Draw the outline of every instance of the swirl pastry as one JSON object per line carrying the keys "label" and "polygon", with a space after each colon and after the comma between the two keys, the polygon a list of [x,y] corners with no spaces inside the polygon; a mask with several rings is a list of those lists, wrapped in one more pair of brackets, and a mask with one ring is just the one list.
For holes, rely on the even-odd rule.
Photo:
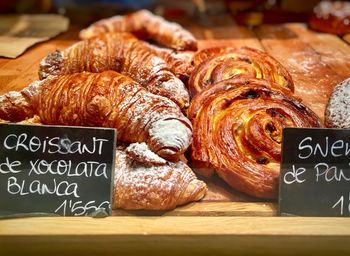
{"label": "swirl pastry", "polygon": [[277,90],[278,86],[263,80],[237,78],[226,80],[206,89],[194,97],[189,108],[189,116],[193,125],[193,141],[191,149],[191,157],[195,165],[202,167],[212,167],[229,185],[238,190],[253,196],[263,198],[276,198],[278,189],[278,182],[281,154],[282,128],[287,127],[320,127],[320,120],[312,111],[297,100]]}
{"label": "swirl pastry", "polygon": [[190,94],[193,96],[207,87],[224,80],[239,76],[241,77],[262,79],[279,84],[282,87],[291,91],[294,90],[293,80],[287,70],[276,60],[266,53],[252,48],[244,47],[240,48],[211,48],[198,52],[193,58],[193,63],[198,64],[193,71],[189,81]]}
{"label": "swirl pastry", "polygon": [[131,210],[137,210],[141,209],[152,210],[170,210],[176,207],[193,201],[197,201],[204,197],[207,190],[205,183],[197,179],[194,173],[185,163],[181,162],[172,163],[171,161],[159,166],[146,165],[133,161],[123,150],[117,149],[116,153],[113,198],[112,209],[121,208]]}
{"label": "swirl pastry", "polygon": [[189,94],[183,82],[176,77],[169,69],[167,63],[152,52],[152,49],[129,33],[115,33],[111,34],[107,34],[96,37],[89,40],[81,41],[75,44],[63,51],[57,51],[50,54],[40,62],[39,75],[40,79],[53,75],[59,75],[77,73],[87,71],[96,73],[109,70],[113,70],[128,76],[143,86],[149,91],[155,94],[167,97],[175,102],[182,108],[188,107],[189,101]]}
{"label": "swirl pastry", "polygon": [[58,76],[51,76],[44,80],[35,82],[18,93],[8,93],[0,98],[0,119],[12,121],[18,121],[38,115],[43,124],[86,126],[95,126],[116,128],[118,139],[125,142],[146,142],[150,149],[161,157],[168,159],[177,159],[187,148],[191,144],[192,127],[190,122],[182,113],[179,107],[169,99],[150,93],[130,78],[113,71],[108,71],[100,73],[82,73]]}
{"label": "swirl pastry", "polygon": [[197,42],[193,35],[178,24],[167,21],[161,17],[153,14],[147,10],[142,10],[123,16],[116,16],[98,21],[80,32],[80,38],[84,39],[88,39],[107,32],[131,32],[139,38],[142,39],[152,39],[162,45],[178,50],[197,50]]}
{"label": "swirl pastry", "polygon": [[191,61],[194,66],[197,66],[209,58],[215,55],[223,54],[232,51],[236,50],[236,48],[228,47],[210,47],[212,48],[207,48],[199,51],[194,54]]}

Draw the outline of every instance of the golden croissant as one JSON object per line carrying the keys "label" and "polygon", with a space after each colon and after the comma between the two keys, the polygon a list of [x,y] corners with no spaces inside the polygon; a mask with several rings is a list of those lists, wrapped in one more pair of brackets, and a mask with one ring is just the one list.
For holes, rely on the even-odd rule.
{"label": "golden croissant", "polygon": [[80,38],[87,39],[108,32],[131,32],[141,39],[151,39],[162,45],[178,50],[197,50],[197,42],[193,35],[178,24],[167,21],[161,17],[153,14],[146,10],[142,10],[123,16],[116,16],[98,21],[80,32]]}
{"label": "golden croissant", "polygon": [[207,189],[205,183],[197,179],[195,175],[189,167],[184,162],[177,162],[175,163],[169,162],[163,165],[155,166],[144,165],[136,162],[126,154],[123,150],[118,149],[116,150],[114,183],[112,207],[114,209],[121,208],[131,210],[145,209],[148,210],[170,210],[179,205],[185,204],[189,202],[200,200],[205,194]]}
{"label": "golden croissant", "polygon": [[[259,79],[250,79],[236,78],[223,81],[205,89],[194,97],[189,108],[189,117],[193,125],[193,142],[191,148],[191,157],[194,164],[201,167],[212,167],[229,185],[240,191],[256,197],[267,198],[277,198],[278,184],[281,156],[282,131],[284,127],[320,127],[320,120],[313,112],[298,100],[280,91],[279,85]],[[210,175],[208,168],[203,168],[203,175]]]}
{"label": "golden croissant", "polygon": [[55,51],[42,60],[40,64],[39,73],[39,78],[45,78],[51,75],[57,75],[77,73],[87,71],[96,73],[109,70],[113,70],[128,76],[143,86],[152,93],[166,97],[174,101],[182,108],[188,107],[189,101],[189,94],[183,82],[174,75],[169,69],[167,63],[162,59],[156,56],[150,48],[143,42],[139,40],[129,33],[113,33],[103,35],[89,40],[81,41],[75,44],[63,51]]}
{"label": "golden croissant", "polygon": [[182,81],[187,82],[194,68],[194,67],[191,63],[192,58],[194,54],[194,52],[190,51],[175,51],[167,48],[161,47],[151,44],[145,43],[154,54],[163,59],[167,64],[169,68],[176,76],[182,80]]}
{"label": "golden croissant", "polygon": [[217,47],[219,48],[213,48],[205,49],[195,54],[192,61],[196,67],[193,71],[189,81],[189,88],[192,96],[201,91],[205,88],[221,81],[232,78],[237,77],[256,78],[266,80],[277,84],[286,90],[294,91],[294,86],[292,78],[286,69],[276,60],[265,52],[255,49],[247,47],[237,48]]}
{"label": "golden croissant", "polygon": [[130,78],[113,71],[107,71],[100,73],[82,73],[58,76],[52,76],[44,80],[35,82],[20,92],[11,92],[0,97],[0,119],[18,121],[38,115],[43,124],[90,126],[95,126],[116,128],[118,140],[128,142],[146,142],[151,150],[164,158],[175,159],[187,149],[191,142],[192,128],[190,121],[183,115],[179,107],[173,102],[167,98],[152,94]]}

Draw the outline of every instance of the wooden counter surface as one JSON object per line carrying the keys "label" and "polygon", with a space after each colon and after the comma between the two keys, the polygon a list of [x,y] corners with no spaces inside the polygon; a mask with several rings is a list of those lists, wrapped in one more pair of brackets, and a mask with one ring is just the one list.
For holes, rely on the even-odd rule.
{"label": "wooden counter surface", "polygon": [[140,216],[134,217],[116,216],[103,219],[95,219],[87,217],[59,217],[12,219],[0,221],[0,249],[1,255],[103,255],[101,254],[122,255],[236,255],[349,255],[350,249],[350,218],[344,218],[257,217],[172,217],[166,216],[148,217]]}
{"label": "wooden counter surface", "polygon": [[[272,202],[258,202],[254,199],[240,194],[225,186],[221,180],[207,180],[210,190],[203,202],[190,204],[165,213],[159,213],[153,216],[146,212],[114,211],[114,216],[103,219],[72,217],[57,217],[9,219],[0,220],[0,255],[90,255],[108,253],[115,255],[132,255],[138,253],[145,255],[172,255],[176,254],[193,255],[232,255],[236,253],[243,255],[350,255],[350,218],[322,218],[276,217],[276,204]],[[296,94],[322,118],[325,105],[333,88],[337,83],[350,76],[350,47],[348,43],[337,36],[312,32],[302,24],[266,25],[253,29],[230,25],[212,28],[193,26],[190,29],[199,40],[200,48],[225,45],[236,46],[248,46],[265,50],[287,67],[296,83]],[[19,90],[38,78],[37,71],[40,60],[55,49],[63,49],[77,41],[78,28],[72,27],[69,31],[47,42],[34,46],[17,59],[0,58],[0,94],[13,90]]]}

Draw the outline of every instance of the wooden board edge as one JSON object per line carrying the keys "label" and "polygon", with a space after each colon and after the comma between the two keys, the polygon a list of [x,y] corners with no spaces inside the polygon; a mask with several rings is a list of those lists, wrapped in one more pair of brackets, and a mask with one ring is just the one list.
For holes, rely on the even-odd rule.
{"label": "wooden board edge", "polygon": [[95,235],[98,236],[153,235],[166,235],[171,236],[184,235],[188,236],[207,235],[233,235],[238,236],[243,235],[267,236],[271,235],[288,236],[345,236],[350,238],[350,218],[320,217],[209,217],[203,216],[199,217],[157,216],[113,216],[105,218],[77,217],[47,217],[25,218],[10,219],[0,220],[0,237],[13,236],[83,236]]}
{"label": "wooden board edge", "polygon": [[0,236],[0,247],[3,255],[48,255],[52,256],[57,255],[153,255],[243,255],[274,255],[278,256],[285,255],[316,255],[320,256],[325,255],[333,255],[342,256],[349,255],[350,251],[348,244],[349,238],[344,236],[338,237],[312,236],[280,236],[276,235],[268,236],[234,236],[221,235],[217,236],[156,236],[139,235],[135,236],[53,236],[49,237],[45,236],[7,237],[4,238]]}
{"label": "wooden board edge", "polygon": [[269,202],[204,202],[196,202],[183,206],[179,207],[171,211],[162,212],[150,211],[134,211],[118,210],[114,210],[112,215],[115,216],[261,216],[259,217],[268,216],[276,216],[277,210],[277,204]]}

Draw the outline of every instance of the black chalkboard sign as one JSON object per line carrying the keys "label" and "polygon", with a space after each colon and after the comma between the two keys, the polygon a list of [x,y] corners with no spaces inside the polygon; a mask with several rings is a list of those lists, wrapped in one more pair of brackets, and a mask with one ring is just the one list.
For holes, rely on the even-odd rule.
{"label": "black chalkboard sign", "polygon": [[107,213],[111,213],[111,189],[114,170],[115,129],[55,126],[0,124],[0,215],[5,215],[29,213],[45,213],[73,216],[89,215],[104,208]]}
{"label": "black chalkboard sign", "polygon": [[286,128],[283,132],[282,161],[281,168],[279,198],[279,214],[284,215],[313,216],[350,216],[350,130],[334,129],[322,129]]}

